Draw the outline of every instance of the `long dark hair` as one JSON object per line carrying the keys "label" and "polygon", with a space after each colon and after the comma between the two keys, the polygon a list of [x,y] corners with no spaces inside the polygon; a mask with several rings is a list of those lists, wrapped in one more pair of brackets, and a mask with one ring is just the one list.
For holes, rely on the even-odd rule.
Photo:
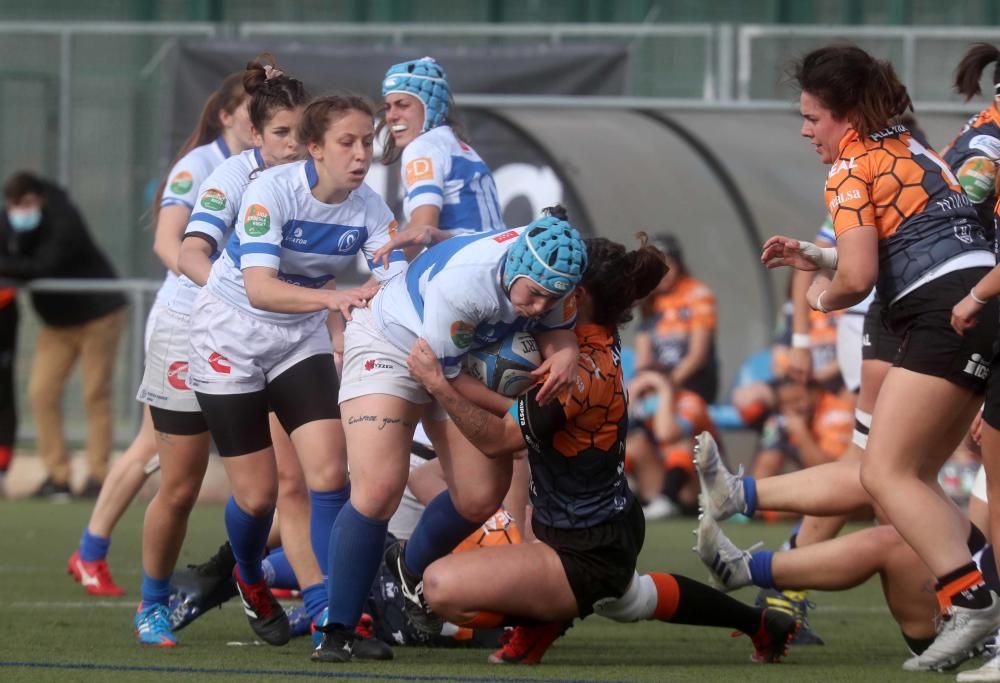
{"label": "long dark hair", "polygon": [[1000,51],[994,45],[986,43],[975,43],[969,47],[955,71],[954,89],[968,101],[974,96],[981,93],[980,82],[981,76],[987,65],[994,62],[993,81],[995,89],[1000,80]]}
{"label": "long dark hair", "polygon": [[[307,102],[307,95],[303,82],[281,72],[270,53],[263,53],[247,64],[242,81],[246,93],[250,96],[249,109],[249,119],[258,133],[262,133],[264,128],[276,111],[295,108]],[[272,71],[269,78],[269,66]]]}
{"label": "long dark hair", "polygon": [[639,248],[629,252],[625,246],[604,238],[593,238],[585,240],[588,256],[588,266],[579,284],[589,293],[593,305],[592,316],[596,324],[612,327],[624,325],[632,319],[631,311],[638,300],[647,297],[654,289],[669,269],[664,260],[664,255],[655,247],[647,243],[647,233],[640,232],[636,236],[639,241]]}
{"label": "long dark hair", "polygon": [[[216,91],[206,100],[195,127],[171,162],[171,167],[194,148],[207,144],[222,134],[223,128],[220,118],[221,113],[232,114],[243,103],[247,95],[243,84],[244,72],[237,72],[227,76]],[[158,187],[151,210],[154,227],[158,217],[161,201],[169,177],[164,176]]]}
{"label": "long dark hair", "polygon": [[[381,161],[385,165],[390,165],[396,162],[402,154],[402,149],[397,148],[395,140],[391,134],[383,134],[388,125],[385,116],[389,105],[382,103],[376,113],[378,121],[376,128],[376,138],[384,138]],[[452,98],[449,102],[448,114],[440,125],[450,126],[457,138],[466,144],[470,144],[469,138],[456,114],[454,102]],[[419,100],[421,98],[411,94],[415,98]],[[422,106],[426,106],[421,100]]]}
{"label": "long dark hair", "polygon": [[800,90],[814,96],[837,119],[847,118],[859,136],[867,136],[889,126],[908,110],[913,111],[911,99],[905,87],[899,80],[890,62],[876,59],[854,44],[837,44],[814,50],[792,66],[792,77],[797,83]]}

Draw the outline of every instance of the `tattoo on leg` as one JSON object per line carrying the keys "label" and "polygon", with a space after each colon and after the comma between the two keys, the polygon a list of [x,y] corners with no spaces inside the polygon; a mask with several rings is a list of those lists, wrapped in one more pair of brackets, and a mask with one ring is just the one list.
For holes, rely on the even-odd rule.
{"label": "tattoo on leg", "polygon": [[383,417],[380,425],[377,430],[381,431],[384,430],[387,425],[394,424],[401,424],[408,428],[415,427],[416,423],[403,420],[402,418],[397,418]]}
{"label": "tattoo on leg", "polygon": [[348,417],[348,425],[352,425],[361,423],[366,422],[376,422],[378,418],[374,415],[359,415]]}

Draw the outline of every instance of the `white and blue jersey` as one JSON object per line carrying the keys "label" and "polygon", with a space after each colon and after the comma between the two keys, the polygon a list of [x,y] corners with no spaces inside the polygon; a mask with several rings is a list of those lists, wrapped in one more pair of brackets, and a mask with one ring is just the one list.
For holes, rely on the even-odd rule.
{"label": "white and blue jersey", "polygon": [[[221,163],[231,156],[231,152],[221,136],[210,143],[196,147],[190,151],[174,164],[169,173],[160,203],[160,208],[175,205],[181,205],[193,210],[202,183]],[[178,277],[173,271],[168,270],[163,283],[156,296],[156,304],[167,305],[173,296]]]}
{"label": "white and blue jersey", "polygon": [[[266,168],[259,149],[254,148],[231,157],[217,167],[203,182],[197,195],[198,199],[185,230],[185,236],[195,234],[207,237],[215,246],[212,261],[217,259],[223,246],[234,225],[244,193],[252,180]],[[179,314],[189,316],[200,287],[182,274],[178,279],[172,296],[168,302],[169,309]]]}
{"label": "white and blue jersey", "polygon": [[359,252],[364,253],[374,276],[385,281],[405,268],[405,256],[399,251],[392,253],[388,270],[371,261],[374,251],[389,241],[396,225],[393,215],[381,197],[366,185],[362,185],[339,204],[326,204],[315,198],[311,191],[319,179],[312,159],[283,165],[264,171],[247,189],[242,200],[234,230],[222,254],[214,264],[206,287],[216,296],[262,320],[278,323],[294,323],[310,317],[313,313],[275,313],[254,308],[250,303],[244,287],[242,270],[251,267],[263,267],[276,270],[281,281],[309,288],[323,288],[340,272],[351,269]]}
{"label": "white and blue jersey", "polygon": [[[824,221],[817,235],[816,239],[825,241],[830,244],[837,245],[837,240],[833,226],[832,219],[828,216]],[[868,310],[875,297],[875,287],[869,293],[864,300],[844,310],[844,312],[853,314],[864,315]]]}
{"label": "white and blue jersey", "polygon": [[401,172],[405,195],[403,205],[406,222],[410,221],[413,211],[420,206],[436,206],[440,211],[438,227],[454,235],[503,230],[502,212],[492,174],[475,150],[457,138],[450,127],[442,125],[420,135],[406,146],[401,157]]}
{"label": "white and blue jersey", "polygon": [[514,309],[502,285],[502,275],[507,253],[525,227],[502,231],[454,237],[427,249],[410,264],[404,276],[394,278],[386,284],[371,303],[373,318],[381,333],[398,349],[408,353],[418,337],[423,338],[441,361],[445,377],[452,378],[460,372],[462,359],[469,351],[503,339],[516,330],[541,331],[573,328],[576,316],[575,300],[571,294],[564,297],[544,316],[538,319],[525,318]]}

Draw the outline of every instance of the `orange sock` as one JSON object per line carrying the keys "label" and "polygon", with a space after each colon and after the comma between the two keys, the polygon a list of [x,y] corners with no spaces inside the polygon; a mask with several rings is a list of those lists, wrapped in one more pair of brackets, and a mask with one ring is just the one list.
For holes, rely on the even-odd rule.
{"label": "orange sock", "polygon": [[985,585],[984,579],[980,570],[971,563],[961,569],[969,569],[963,573],[953,572],[938,582],[936,594],[941,610],[946,611],[957,601],[953,600],[965,592]]}
{"label": "orange sock", "polygon": [[670,621],[676,612],[680,597],[680,589],[677,581],[671,574],[663,573],[649,573],[657,590],[657,604],[652,618],[663,621]]}
{"label": "orange sock", "polygon": [[490,629],[499,628],[503,623],[504,619],[504,615],[496,612],[483,611],[478,613],[471,619],[457,625],[464,628],[477,629]]}

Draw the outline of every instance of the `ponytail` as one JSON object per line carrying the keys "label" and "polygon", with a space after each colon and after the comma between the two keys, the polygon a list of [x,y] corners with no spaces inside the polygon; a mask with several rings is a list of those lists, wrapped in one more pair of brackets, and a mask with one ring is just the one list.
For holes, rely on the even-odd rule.
{"label": "ponytail", "polygon": [[587,290],[593,305],[592,316],[596,324],[612,327],[624,325],[632,319],[631,310],[637,301],[646,297],[652,292],[669,269],[664,260],[664,255],[655,247],[647,243],[647,233],[641,232],[636,235],[640,245],[636,251],[629,251],[622,245],[605,238],[594,238],[585,240],[588,253],[588,266],[579,285]]}
{"label": "ponytail", "polygon": [[[243,83],[244,74],[240,72],[228,75],[218,89],[211,94],[204,104],[195,127],[171,162],[171,167],[194,148],[207,144],[221,135],[223,128],[220,118],[222,113],[232,114],[244,102],[246,95]],[[161,202],[168,178],[164,176],[157,189],[151,211],[154,227],[158,218]]]}
{"label": "ponytail", "polygon": [[980,82],[982,74],[988,64],[994,63],[993,82],[996,96],[996,87],[1000,82],[1000,50],[991,44],[985,43],[977,43],[970,46],[956,69],[954,85],[955,90],[969,101],[973,96],[981,94]]}
{"label": "ponytail", "polygon": [[262,133],[263,129],[276,112],[285,109],[293,109],[306,103],[307,97],[305,88],[302,82],[285,74],[282,70],[278,68],[271,53],[263,53],[247,64],[242,81],[245,92],[250,96],[249,109],[249,119],[258,133]]}

